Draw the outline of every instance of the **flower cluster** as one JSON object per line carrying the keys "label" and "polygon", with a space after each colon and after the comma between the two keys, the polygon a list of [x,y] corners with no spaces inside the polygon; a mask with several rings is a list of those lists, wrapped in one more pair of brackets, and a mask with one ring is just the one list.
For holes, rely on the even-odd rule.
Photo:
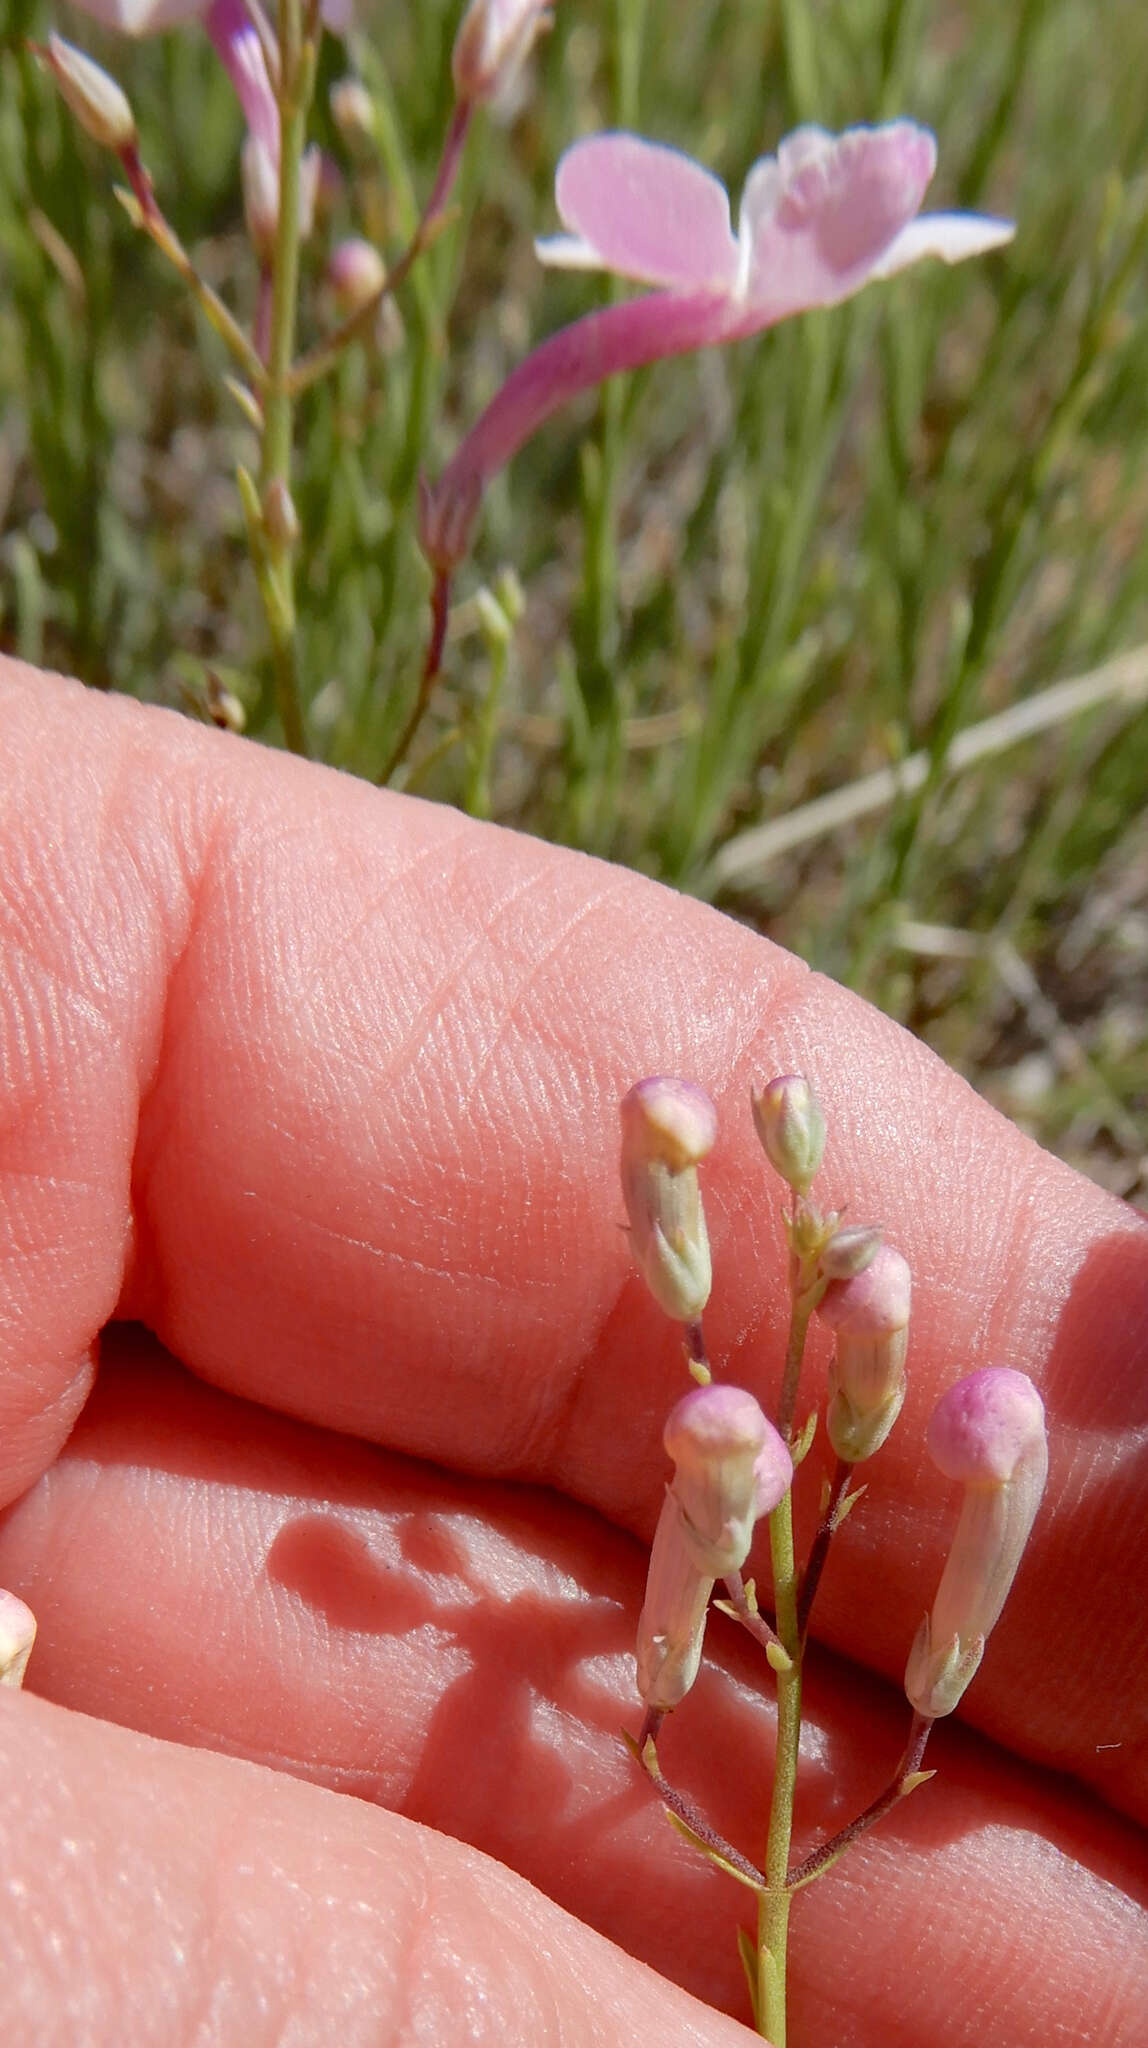
{"label": "flower cluster", "polygon": [[[772,1424],[754,1392],[714,1380],[700,1323],[714,1277],[698,1171],[717,1140],[717,1112],[708,1094],[693,1082],[658,1075],[637,1083],[622,1100],[621,1176],[635,1263],[658,1305],[683,1326],[689,1370],[704,1383],[676,1399],[662,1441],[674,1468],[655,1529],[636,1646],[637,1689],[646,1714],[635,1752],[679,1829],[707,1856],[760,1894],[759,1934],[742,1948],[758,2030],[775,2038],[783,2030],[786,1903],[793,1890],[827,1870],[852,1842],[933,1774],[920,1768],[932,1723],[953,1711],[980,1664],[987,1636],[999,1618],[1039,1507],[1048,1464],[1043,1403],[1025,1375],[1001,1365],[978,1370],[945,1390],[933,1412],[925,1441],[935,1465],[963,1489],[959,1518],[937,1593],[909,1653],[904,1687],[912,1716],[903,1755],[885,1793],[793,1868],[788,1860],[800,1730],[800,1674],[812,1606],[831,1543],[864,1490],[849,1491],[856,1467],[879,1452],[901,1414],[906,1395],[911,1283],[909,1264],[874,1225],[850,1223],[816,1205],[811,1193],[828,1145],[826,1118],[806,1078],[788,1073],[752,1096],[753,1121],[767,1158],[786,1186],[790,1331]],[[682,1705],[699,1674],[708,1612],[719,1580],[726,1596],[716,1603],[763,1644],[778,1687],[778,1738],[766,1865],[761,1871],[710,1827],[662,1772],[656,1745],[665,1716]],[[790,1499],[794,1470],[813,1446],[819,1411],[795,1430],[795,1407],[806,1332],[814,1314],[834,1338],[823,1420],[836,1468],[825,1484],[822,1519],[802,1571],[796,1564]],[[760,1611],[754,1584],[741,1579],[760,1520],[769,1524],[775,1626]]]}

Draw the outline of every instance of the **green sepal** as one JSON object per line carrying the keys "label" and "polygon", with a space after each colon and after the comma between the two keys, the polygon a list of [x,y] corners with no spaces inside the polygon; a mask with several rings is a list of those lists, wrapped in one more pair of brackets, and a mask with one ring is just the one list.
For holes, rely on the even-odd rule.
{"label": "green sepal", "polygon": [[791,1459],[795,1469],[807,1456],[814,1440],[819,1418],[819,1412],[815,1407],[808,1416],[798,1437],[791,1442],[790,1449]]}

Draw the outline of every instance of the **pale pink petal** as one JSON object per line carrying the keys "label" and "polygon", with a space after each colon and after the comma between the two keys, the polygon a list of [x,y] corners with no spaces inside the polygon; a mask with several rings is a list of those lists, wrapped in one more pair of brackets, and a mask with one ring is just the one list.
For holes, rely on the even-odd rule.
{"label": "pale pink petal", "polygon": [[738,275],[738,248],[731,230],[728,197],[720,181],[684,153],[620,131],[589,137],[570,148],[559,161],[555,198],[564,227],[597,250],[601,266],[635,281],[690,289],[732,290]]}
{"label": "pale pink petal", "polygon": [[129,35],[143,36],[188,20],[194,20],[205,13],[208,0],[75,0],[85,13],[107,26]]}
{"label": "pale pink petal", "polygon": [[901,230],[873,268],[871,275],[884,280],[923,258],[933,256],[952,264],[1003,246],[1015,236],[1015,224],[1001,219],[959,213],[923,215]]}
{"label": "pale pink petal", "polygon": [[569,235],[557,235],[536,239],[534,245],[536,257],[548,267],[583,270],[602,269],[602,256],[593,245],[579,236]]}
{"label": "pale pink petal", "polygon": [[935,165],[935,143],[930,133],[911,122],[901,121],[873,129],[858,127],[834,139],[818,129],[800,129],[779,147],[776,177],[767,171],[768,159],[752,173],[742,228],[748,273],[745,288],[752,303],[768,307],[771,318],[804,306],[831,304],[859,288],[900,231],[916,216]]}

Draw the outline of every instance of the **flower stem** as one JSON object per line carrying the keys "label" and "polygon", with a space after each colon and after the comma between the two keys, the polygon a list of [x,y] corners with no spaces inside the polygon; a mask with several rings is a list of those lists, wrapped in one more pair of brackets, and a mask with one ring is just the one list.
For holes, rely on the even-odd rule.
{"label": "flower stem", "polygon": [[802,1579],[798,1607],[798,1623],[803,1642],[807,1631],[810,1613],[827,1557],[832,1537],[838,1525],[839,1512],[853,1473],[852,1465],[838,1457],[825,1511],[813,1542]]}
{"label": "flower stem", "polygon": [[[289,494],[294,416],[290,373],[295,340],[299,268],[300,222],[300,170],[315,69],[315,45],[303,41],[301,0],[280,0],[280,55],[282,79],[279,94],[280,130],[279,205],[274,251],[270,324],[263,403],[264,423],[259,484],[264,507],[272,484],[279,484]],[[286,745],[295,753],[306,754],[307,744],[297,676],[294,587],[294,538],[282,520],[265,526],[264,572],[259,582],[271,640],[278,706]]]}
{"label": "flower stem", "polygon": [[[767,1889],[759,1900],[755,2016],[758,2029],[776,2048],[786,2048],[786,1997],[787,1949],[790,1897],[788,1874],[801,1729],[802,1646],[798,1615],[799,1581],[794,1552],[791,1488],[769,1517],[776,1628],[789,1668],[777,1668],[777,1736],[765,1864]],[[823,1289],[817,1278],[817,1251],[794,1252],[791,1269],[791,1315],[776,1424],[785,1441],[790,1441],[808,1322]],[[796,1200],[792,1219],[794,1233],[806,1212]]]}
{"label": "flower stem", "polygon": [[801,1725],[801,1649],[797,1618],[797,1578],[794,1557],[791,1497],[788,1492],[769,1519],[777,1630],[790,1666],[777,1672],[777,1742],[765,1864],[766,1890],[758,1903],[758,1976],[756,2010],[759,2032],[777,2048],[786,2048],[786,1964],[790,1896],[787,1880]]}
{"label": "flower stem", "polygon": [[920,1771],[933,1720],[914,1712],[907,1745],[893,1779],[885,1791],[858,1816],[814,1851],[790,1874],[789,1881],[792,1890],[804,1885],[830,1867],[851,1843],[870,1828],[934,1773]]}

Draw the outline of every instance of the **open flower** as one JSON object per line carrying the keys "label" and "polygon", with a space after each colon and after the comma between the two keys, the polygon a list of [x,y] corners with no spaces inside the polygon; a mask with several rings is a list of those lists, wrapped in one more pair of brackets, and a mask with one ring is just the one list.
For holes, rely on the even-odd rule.
{"label": "open flower", "polygon": [[484,485],[557,408],[609,376],[667,357],[755,334],[802,310],[833,305],[928,255],[952,262],[996,248],[1012,238],[1012,223],[963,213],[919,214],[937,160],[934,136],[909,120],[832,135],[817,127],[802,127],[752,167],[746,182],[735,236],[725,187],[707,169],[678,151],[620,131],[587,138],[566,151],[558,166],[555,200],[567,233],[536,244],[542,261],[565,268],[599,268],[657,289],[643,296],[593,312],[544,342],[512,373],[423,502],[422,545],[439,575],[447,575],[462,557]]}

